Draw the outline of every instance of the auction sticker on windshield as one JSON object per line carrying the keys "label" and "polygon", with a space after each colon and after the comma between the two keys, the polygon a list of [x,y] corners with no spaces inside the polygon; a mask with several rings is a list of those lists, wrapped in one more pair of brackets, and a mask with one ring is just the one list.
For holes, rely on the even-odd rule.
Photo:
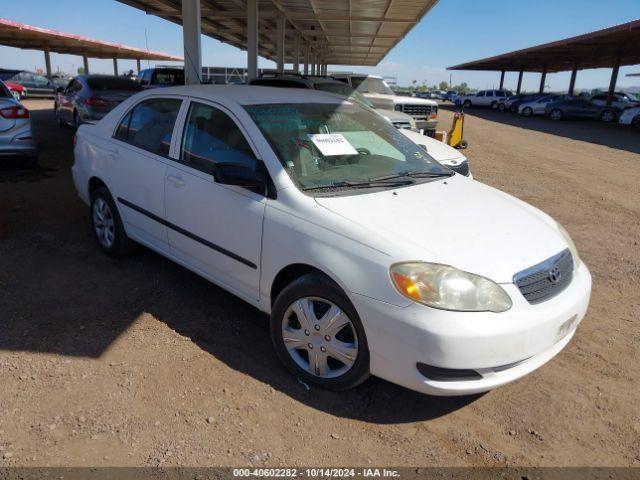
{"label": "auction sticker on windshield", "polygon": [[342,134],[307,134],[310,139],[319,150],[325,156],[352,155],[357,155],[358,153],[356,149],[348,142]]}

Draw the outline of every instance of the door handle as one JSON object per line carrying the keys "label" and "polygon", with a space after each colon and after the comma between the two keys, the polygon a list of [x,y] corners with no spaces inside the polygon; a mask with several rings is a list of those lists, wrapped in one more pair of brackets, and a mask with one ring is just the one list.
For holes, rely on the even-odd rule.
{"label": "door handle", "polygon": [[187,183],[179,176],[172,175],[168,175],[166,179],[175,185],[173,186],[180,187],[184,187]]}

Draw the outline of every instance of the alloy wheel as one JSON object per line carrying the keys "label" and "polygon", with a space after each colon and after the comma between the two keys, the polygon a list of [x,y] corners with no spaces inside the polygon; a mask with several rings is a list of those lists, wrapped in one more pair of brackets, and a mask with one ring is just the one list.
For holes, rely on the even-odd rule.
{"label": "alloy wheel", "polygon": [[608,110],[602,112],[601,117],[602,121],[609,123],[613,121],[615,117],[614,113],[612,111]]}
{"label": "alloy wheel", "polygon": [[556,109],[555,109],[550,112],[550,118],[553,120],[561,120],[562,116],[562,112],[560,110]]}
{"label": "alloy wheel", "polygon": [[109,249],[114,245],[115,237],[115,222],[111,209],[106,201],[102,198],[96,198],[93,204],[92,212],[92,216],[95,233],[98,240],[103,247]]}
{"label": "alloy wheel", "polygon": [[320,378],[334,378],[342,376],[352,368],[358,356],[358,340],[355,328],[351,320],[343,310],[331,301],[316,297],[303,297],[292,303],[287,309],[283,318],[281,330],[283,342],[289,355],[296,365],[310,374]]}

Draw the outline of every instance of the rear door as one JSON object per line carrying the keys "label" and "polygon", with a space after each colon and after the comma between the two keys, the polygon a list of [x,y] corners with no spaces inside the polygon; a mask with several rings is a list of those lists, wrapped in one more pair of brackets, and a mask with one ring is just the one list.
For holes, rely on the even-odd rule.
{"label": "rear door", "polygon": [[244,130],[231,112],[219,105],[203,101],[192,101],[185,116],[184,127],[174,155],[178,160],[167,168],[165,190],[166,217],[168,224],[168,238],[172,254],[195,270],[219,282],[247,299],[259,300],[259,283],[262,228],[266,199],[264,195],[241,187],[220,184],[215,181],[214,174],[217,163],[237,164],[253,169],[263,167]]}
{"label": "rear door", "polygon": [[164,195],[165,176],[174,129],[183,100],[178,97],[154,97],[142,101],[132,108],[121,121],[114,135],[114,148],[107,154],[113,157],[114,168],[113,195],[129,232],[140,242],[164,252],[168,252],[167,231],[164,221],[165,214]]}

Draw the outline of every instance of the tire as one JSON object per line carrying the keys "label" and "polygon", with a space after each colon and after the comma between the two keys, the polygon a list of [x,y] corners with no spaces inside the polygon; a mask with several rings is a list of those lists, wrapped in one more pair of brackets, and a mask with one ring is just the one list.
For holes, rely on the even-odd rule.
{"label": "tire", "polygon": [[[97,242],[103,252],[112,257],[117,257],[129,254],[135,250],[135,243],[128,238],[126,234],[118,211],[111,195],[106,187],[98,187],[91,195],[90,217],[92,229]],[[102,225],[98,224],[102,221]]]}
{"label": "tire", "polygon": [[636,128],[639,129],[640,129],[640,115],[636,115],[632,120],[631,122],[631,126]]}
{"label": "tire", "polygon": [[458,147],[460,149],[466,149],[468,146],[468,142],[466,140],[462,139],[459,144]]}
{"label": "tire", "polygon": [[606,123],[612,123],[616,118],[615,112],[612,110],[606,109],[601,112],[600,117],[601,120]]}
{"label": "tire", "polygon": [[[347,297],[337,284],[321,273],[310,273],[299,278],[291,283],[279,294],[274,303],[270,323],[271,337],[278,357],[289,371],[307,384],[330,390],[346,390],[354,387],[365,381],[369,376],[369,352],[365,332],[357,312]],[[336,323],[328,326],[324,316],[332,315],[328,309],[339,315],[340,327],[336,329]],[[338,358],[331,355],[331,351],[340,353],[345,356]],[[311,359],[318,358],[318,367]]]}
{"label": "tire", "polygon": [[492,110],[496,110],[498,107],[498,102],[496,101],[492,101],[490,105],[490,106]]}
{"label": "tire", "polygon": [[498,109],[501,111],[505,111],[506,109],[506,107],[504,103],[499,103],[498,105]]}
{"label": "tire", "polygon": [[522,111],[522,115],[527,117],[532,115],[533,113],[533,111],[531,107],[525,107]]}
{"label": "tire", "polygon": [[463,107],[466,108],[471,108],[472,106],[472,102],[469,100],[465,100],[463,103]]}
{"label": "tire", "polygon": [[563,116],[563,114],[561,110],[559,109],[554,109],[550,111],[549,116],[550,119],[556,121],[562,120]]}

